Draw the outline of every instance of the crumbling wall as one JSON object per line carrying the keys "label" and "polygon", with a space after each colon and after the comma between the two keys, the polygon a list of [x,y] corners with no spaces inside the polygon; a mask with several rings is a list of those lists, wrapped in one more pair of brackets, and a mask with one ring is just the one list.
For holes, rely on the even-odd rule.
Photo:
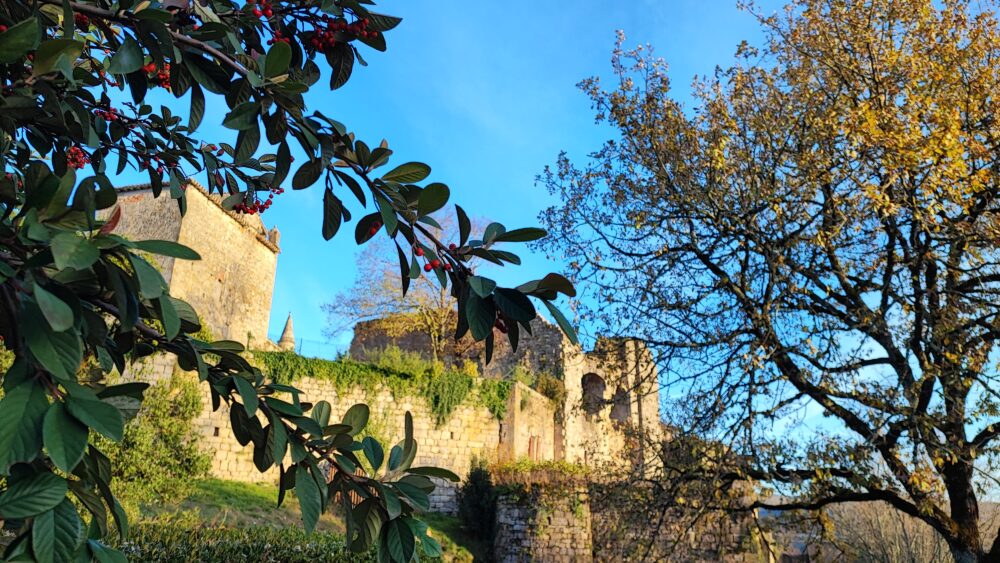
{"label": "crumbling wall", "polygon": [[566,489],[562,487],[551,488],[536,486],[529,491],[519,490],[502,490],[498,496],[497,505],[496,531],[493,550],[495,560],[499,563],[516,563],[538,561],[557,563],[586,563],[592,561],[592,538],[590,504],[586,488]]}

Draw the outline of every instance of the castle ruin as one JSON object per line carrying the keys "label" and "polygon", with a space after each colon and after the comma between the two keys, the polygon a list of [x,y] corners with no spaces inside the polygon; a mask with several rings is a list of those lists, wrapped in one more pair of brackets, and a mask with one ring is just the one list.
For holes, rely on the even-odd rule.
{"label": "castle ruin", "polygon": [[[462,404],[444,425],[437,425],[420,398],[395,397],[390,389],[337,391],[330,383],[305,376],[296,381],[305,401],[328,400],[337,414],[360,402],[370,404],[373,421],[389,433],[401,432],[403,411],[412,411],[419,450],[416,465],[437,465],[465,476],[475,459],[510,460],[561,460],[585,464],[612,462],[643,463],[641,451],[628,438],[637,430],[648,437],[662,435],[656,374],[649,352],[634,341],[602,340],[592,353],[569,343],[557,328],[539,319],[533,325],[534,336],[524,336],[516,354],[506,345],[498,345],[494,361],[481,369],[485,377],[498,377],[515,365],[558,375],[566,387],[566,400],[559,405],[522,383],[513,384],[503,420],[498,420],[484,405]],[[186,261],[165,257],[155,257],[173,296],[191,303],[214,339],[238,340],[252,350],[294,350],[294,335],[290,316],[278,344],[266,339],[280,240],[277,229],[267,229],[258,217],[224,211],[220,196],[207,193],[198,183],[190,182],[187,187],[187,212],[181,217],[168,197],[155,198],[147,185],[119,188],[122,214],[116,231],[129,238],[170,240],[191,247],[202,256],[200,261]],[[261,475],[254,466],[251,454],[230,438],[228,406],[212,412],[210,401],[204,400],[204,411],[197,421],[207,451],[213,456],[211,474],[221,478],[256,481],[276,479],[276,471]],[[365,325],[359,325],[351,351],[391,344],[420,352],[417,339],[382,340]],[[169,376],[176,367],[171,358],[160,357],[146,364],[144,377],[155,379]],[[434,509],[454,513],[456,505],[455,487],[442,486],[433,499]],[[393,442],[400,436],[385,436]]]}

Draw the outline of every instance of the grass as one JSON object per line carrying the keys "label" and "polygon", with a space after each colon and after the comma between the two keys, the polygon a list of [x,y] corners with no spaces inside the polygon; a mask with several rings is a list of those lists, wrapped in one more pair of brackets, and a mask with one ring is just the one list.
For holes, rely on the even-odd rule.
{"label": "grass", "polygon": [[[289,492],[280,508],[276,504],[278,492],[276,485],[247,483],[213,479],[204,479],[193,483],[192,492],[185,498],[176,503],[143,507],[142,517],[150,519],[182,513],[196,517],[204,525],[233,527],[238,528],[260,526],[301,529],[302,525],[297,501],[293,492]],[[432,536],[442,544],[444,555],[443,560],[450,562],[468,562],[485,560],[486,548],[463,531],[457,518],[437,513],[428,513],[420,516],[430,526]],[[322,515],[316,530],[343,535],[346,529],[343,520],[336,514],[327,513]]]}

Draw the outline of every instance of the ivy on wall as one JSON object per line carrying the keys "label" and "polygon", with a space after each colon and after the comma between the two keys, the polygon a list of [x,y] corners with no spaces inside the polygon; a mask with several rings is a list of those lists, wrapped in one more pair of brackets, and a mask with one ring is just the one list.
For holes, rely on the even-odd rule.
{"label": "ivy on wall", "polygon": [[290,384],[307,377],[331,383],[338,392],[345,392],[354,388],[362,388],[368,396],[375,394],[381,386],[389,389],[394,397],[423,397],[433,415],[438,426],[443,425],[458,406],[468,401],[478,400],[477,404],[484,406],[499,420],[503,420],[512,382],[482,379],[462,372],[438,368],[431,365],[415,366],[409,372],[347,359],[329,360],[303,357],[292,352],[270,352],[258,351],[253,353],[253,361],[277,383]]}

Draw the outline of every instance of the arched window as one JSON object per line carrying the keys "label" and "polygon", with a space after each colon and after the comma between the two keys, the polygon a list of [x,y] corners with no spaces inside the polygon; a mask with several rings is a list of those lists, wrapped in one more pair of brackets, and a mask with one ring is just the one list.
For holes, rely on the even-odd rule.
{"label": "arched window", "polygon": [[605,402],[604,397],[606,385],[603,379],[595,373],[587,373],[581,378],[582,394],[582,406],[585,412],[590,415],[595,415],[599,413]]}
{"label": "arched window", "polygon": [[611,419],[618,422],[624,423],[628,421],[631,413],[629,393],[619,385],[612,398],[612,405],[610,415]]}

